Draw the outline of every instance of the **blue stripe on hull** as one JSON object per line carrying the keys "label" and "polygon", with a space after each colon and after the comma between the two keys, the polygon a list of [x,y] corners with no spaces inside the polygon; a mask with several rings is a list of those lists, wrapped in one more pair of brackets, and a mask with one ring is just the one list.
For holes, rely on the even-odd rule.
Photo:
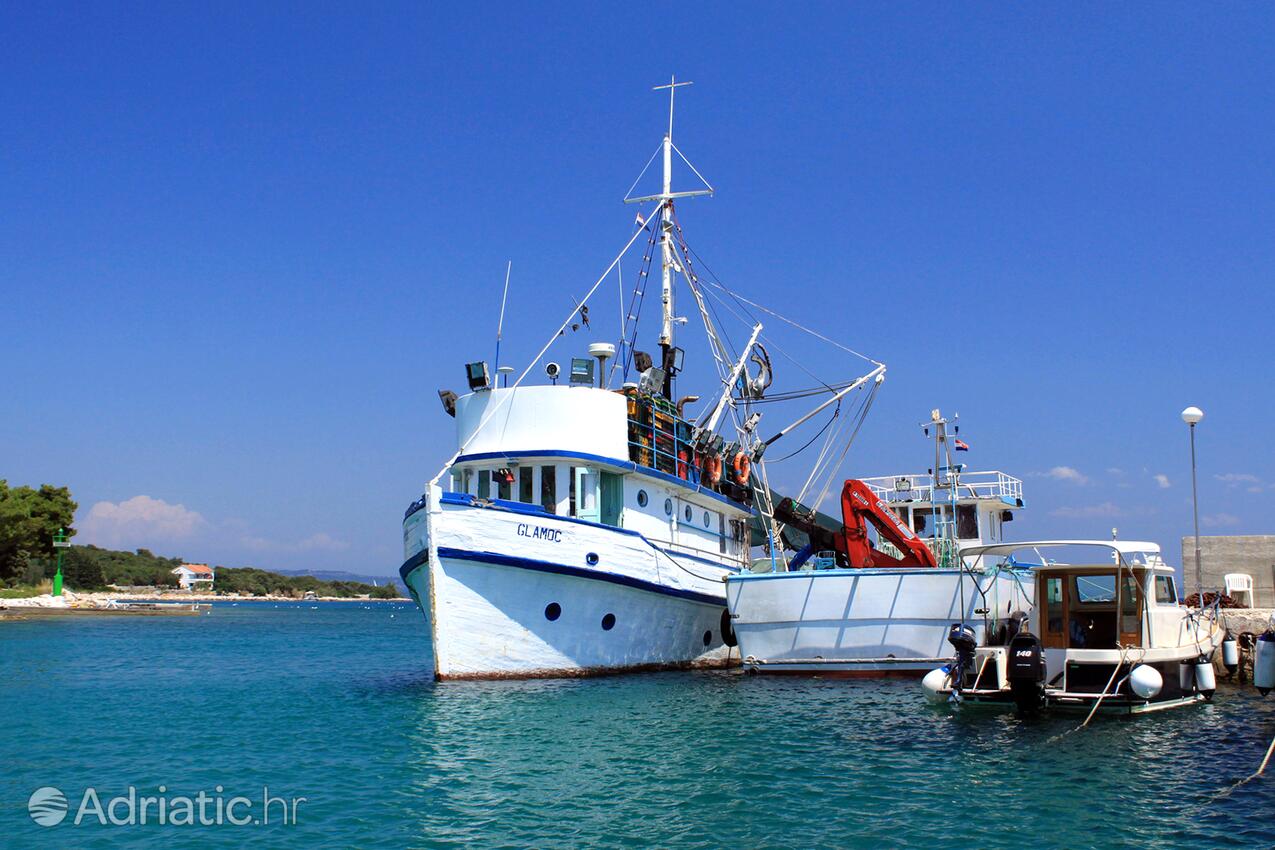
{"label": "blue stripe on hull", "polygon": [[[439,547],[438,552],[440,558],[472,561],[611,583],[713,606],[726,606],[725,596],[715,596],[694,591],[669,587],[634,577],[503,554],[443,547]],[[403,563],[399,571],[405,583],[409,574],[427,561],[427,551],[422,551]]]}

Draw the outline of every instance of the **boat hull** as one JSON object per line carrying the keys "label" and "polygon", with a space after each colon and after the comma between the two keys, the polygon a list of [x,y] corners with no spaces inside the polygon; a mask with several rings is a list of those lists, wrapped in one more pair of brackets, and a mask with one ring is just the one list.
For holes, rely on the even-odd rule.
{"label": "boat hull", "polygon": [[979,576],[978,592],[969,574],[957,569],[892,568],[732,575],[727,582],[728,605],[745,668],[756,672],[814,674],[867,677],[920,676],[953,658],[953,649],[946,641],[951,624],[964,621],[975,628],[978,641],[984,641],[984,607],[1002,617],[1031,608],[1022,584],[1011,575]]}
{"label": "boat hull", "polygon": [[437,510],[424,510],[426,521],[405,522],[405,539],[410,555],[400,572],[432,627],[435,675],[439,680],[569,677],[636,671],[726,665],[733,657],[721,632],[728,625],[722,576],[730,571],[723,566],[678,558],[636,534],[538,512],[533,515],[515,508],[444,499]]}

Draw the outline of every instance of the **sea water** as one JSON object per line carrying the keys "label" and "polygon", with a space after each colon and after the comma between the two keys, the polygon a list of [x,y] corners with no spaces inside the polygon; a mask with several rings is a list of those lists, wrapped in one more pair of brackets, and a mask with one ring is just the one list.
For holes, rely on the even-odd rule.
{"label": "sea water", "polygon": [[[1133,718],[1103,718],[1071,734],[1081,717],[1026,721],[980,709],[952,712],[926,705],[914,680],[864,681],[746,676],[738,671],[646,674],[577,680],[433,683],[427,624],[409,604],[224,604],[199,617],[109,617],[0,622],[0,722],[4,737],[0,790],[0,845],[8,847],[239,847],[251,841],[315,847],[1032,847],[1275,847],[1275,770],[1217,800],[1214,794],[1255,771],[1275,730],[1275,698],[1222,685],[1213,704]],[[58,789],[68,802],[60,823],[41,827],[28,810],[37,789]],[[156,822],[160,797],[172,812],[202,792],[207,800],[204,823]],[[145,825],[136,811],[142,797],[154,798]],[[233,812],[242,825],[226,821],[226,803],[241,797]]]}

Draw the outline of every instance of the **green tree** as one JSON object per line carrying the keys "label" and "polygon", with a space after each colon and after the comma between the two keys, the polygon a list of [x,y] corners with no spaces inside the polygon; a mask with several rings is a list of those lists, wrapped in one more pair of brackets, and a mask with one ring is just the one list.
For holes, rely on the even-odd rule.
{"label": "green tree", "polygon": [[73,500],[69,488],[44,484],[37,491],[29,486],[9,487],[7,480],[0,479],[0,577],[9,580],[26,574],[32,558],[53,557],[52,537],[61,528],[65,528],[69,538],[76,532],[71,526],[77,505]]}
{"label": "green tree", "polygon": [[67,550],[63,567],[65,584],[73,590],[82,591],[95,590],[104,588],[107,583],[100,560],[91,556],[84,547],[74,547]]}
{"label": "green tree", "polygon": [[391,583],[386,584],[375,587],[371,593],[371,597],[377,599],[396,599],[400,597],[400,592],[396,586]]}

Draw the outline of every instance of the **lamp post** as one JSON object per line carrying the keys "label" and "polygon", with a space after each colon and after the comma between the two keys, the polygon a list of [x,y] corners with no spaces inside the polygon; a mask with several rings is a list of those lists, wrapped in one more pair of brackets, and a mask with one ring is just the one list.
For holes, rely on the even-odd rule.
{"label": "lamp post", "polygon": [[1196,474],[1195,427],[1204,417],[1204,413],[1199,407],[1190,406],[1182,411],[1181,418],[1189,426],[1191,454],[1193,508],[1194,526],[1194,547],[1197,593],[1197,607],[1203,610],[1202,575],[1199,534],[1199,520]]}
{"label": "lamp post", "polygon": [[71,547],[64,528],[60,528],[53,538],[53,546],[57,551],[57,566],[51,595],[55,597],[62,595],[63,583],[63,573],[62,569],[63,561],[63,550]]}

